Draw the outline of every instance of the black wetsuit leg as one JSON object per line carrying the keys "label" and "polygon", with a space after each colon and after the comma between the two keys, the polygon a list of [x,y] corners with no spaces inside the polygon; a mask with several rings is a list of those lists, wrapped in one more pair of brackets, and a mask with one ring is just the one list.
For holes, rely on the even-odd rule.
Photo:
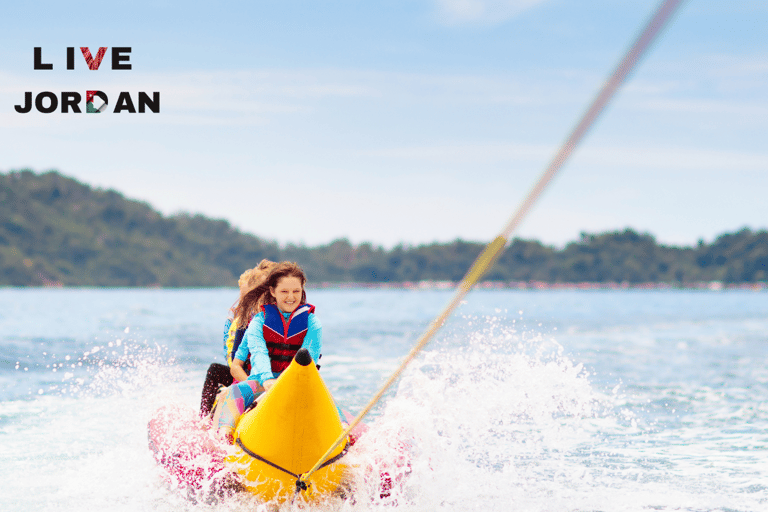
{"label": "black wetsuit leg", "polygon": [[230,373],[229,367],[225,365],[217,363],[212,363],[208,369],[202,393],[200,412],[201,416],[205,416],[209,414],[213,405],[218,389],[220,385],[228,386],[232,384],[233,378]]}

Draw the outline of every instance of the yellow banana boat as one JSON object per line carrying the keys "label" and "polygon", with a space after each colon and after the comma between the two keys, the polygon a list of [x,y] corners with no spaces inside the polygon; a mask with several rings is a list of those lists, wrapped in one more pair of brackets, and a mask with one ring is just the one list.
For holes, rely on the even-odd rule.
{"label": "yellow banana boat", "polygon": [[[308,502],[314,502],[324,497],[347,494],[343,480],[347,471],[354,472],[360,468],[347,467],[343,458],[348,449],[366,430],[365,425],[358,425],[344,442],[330,453],[318,469],[298,485],[299,477],[314,467],[344,430],[337,407],[308,352],[302,348],[270,390],[259,398],[256,406],[241,415],[233,434],[233,446],[227,446],[216,440],[210,430],[210,420],[200,418],[197,412],[179,405],[163,407],[156,411],[148,424],[149,446],[159,464],[165,469],[168,482],[173,486],[187,491],[189,498],[195,501],[202,496],[223,495],[244,490],[254,494],[264,501],[282,502],[297,497]],[[410,471],[406,445],[398,441],[394,446],[392,461],[383,465],[380,477],[380,498],[389,497],[392,486],[401,482]]]}
{"label": "yellow banana boat", "polygon": [[321,497],[338,493],[346,467],[341,459],[348,449],[349,439],[341,444],[309,479],[306,489],[296,487],[299,476],[313,467],[344,430],[336,405],[307,350],[301,349],[290,365],[281,375],[271,389],[258,400],[258,406],[244,413],[239,419],[234,432],[235,454],[225,457],[225,465],[239,474],[241,483],[251,492],[266,501],[283,501],[298,495],[308,501],[315,501]]}

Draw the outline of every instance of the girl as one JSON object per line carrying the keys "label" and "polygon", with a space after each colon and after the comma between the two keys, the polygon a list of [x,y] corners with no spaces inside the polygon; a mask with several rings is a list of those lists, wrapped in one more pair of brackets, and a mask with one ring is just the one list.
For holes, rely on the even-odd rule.
{"label": "girl", "polygon": [[248,359],[251,365],[251,374],[245,381],[229,387],[220,397],[214,416],[214,427],[223,435],[230,437],[237,418],[249,407],[260,394],[269,389],[285,368],[289,365],[297,351],[306,347],[315,362],[320,358],[322,347],[322,328],[314,312],[314,306],[306,303],[306,294],[304,288],[306,278],[301,268],[296,263],[282,262],[273,267],[265,282],[246,294],[242,300],[244,308],[234,320],[241,323],[253,306],[257,307],[259,311],[251,320],[235,357],[235,364],[242,365]]}
{"label": "girl", "polygon": [[[217,363],[213,363],[209,366],[202,394],[200,413],[202,417],[209,414],[213,405],[217,391],[220,385],[227,386],[247,379],[249,369],[244,362],[235,360],[235,355],[241,344],[249,320],[256,312],[254,305],[248,305],[244,299],[245,295],[264,282],[269,271],[277,264],[264,258],[255,268],[246,270],[240,277],[238,283],[240,293],[238,299],[232,307],[225,323],[223,341],[224,357],[227,362],[227,366]],[[243,359],[248,359],[246,353]]]}
{"label": "girl", "polygon": [[236,360],[236,355],[240,349],[245,332],[251,319],[258,311],[259,304],[248,300],[246,296],[260,285],[264,283],[270,272],[277,264],[264,258],[255,268],[243,274],[239,281],[241,295],[231,310],[232,316],[225,325],[225,332],[224,345],[225,355],[231,375],[236,383],[247,379],[249,370],[244,363],[248,359],[246,350],[241,361]]}

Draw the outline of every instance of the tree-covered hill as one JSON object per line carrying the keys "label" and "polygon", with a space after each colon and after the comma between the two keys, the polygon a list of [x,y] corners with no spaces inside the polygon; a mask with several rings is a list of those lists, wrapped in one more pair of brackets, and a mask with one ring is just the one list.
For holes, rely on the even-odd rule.
{"label": "tree-covered hill", "polygon": [[20,286],[45,284],[56,282],[66,285],[93,286],[189,286],[232,285],[243,269],[264,257],[278,257],[279,249],[277,245],[237,231],[224,221],[183,214],[165,217],[145,203],[129,200],[115,191],[95,189],[54,172],[37,175],[27,170],[0,175],[0,284]]}
{"label": "tree-covered hill", "polygon": [[[253,266],[262,258],[297,261],[306,271],[311,282],[395,283],[428,280],[459,281],[484,244],[459,240],[411,247],[401,246],[388,250],[367,243],[355,246],[343,239],[319,247],[285,246],[236,230],[226,221],[188,214],[163,216],[145,203],[127,199],[118,192],[93,188],[53,171],[41,174],[27,170],[0,174],[0,285],[17,286],[59,284],[70,286],[233,286],[242,271]],[[768,281],[768,232],[745,229],[721,236],[709,245],[702,241],[695,247],[672,247],[657,244],[653,236],[628,229],[621,232],[584,235],[560,250],[534,241],[515,239],[486,277],[487,281],[568,283],[581,282],[659,282],[678,284],[706,281],[736,283]]]}

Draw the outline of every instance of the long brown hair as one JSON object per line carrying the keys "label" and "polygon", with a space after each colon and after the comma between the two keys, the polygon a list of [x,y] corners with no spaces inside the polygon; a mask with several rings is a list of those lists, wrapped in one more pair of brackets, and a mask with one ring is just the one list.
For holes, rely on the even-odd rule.
{"label": "long brown hair", "polygon": [[299,265],[293,262],[284,261],[274,265],[265,279],[257,286],[242,297],[239,309],[236,313],[235,319],[240,326],[245,326],[253,315],[259,312],[260,307],[264,304],[273,304],[276,302],[274,297],[270,294],[270,288],[277,287],[279,280],[285,277],[295,277],[300,280],[302,287],[302,293],[301,304],[306,303],[306,292],[304,288],[306,281],[306,277],[303,271]]}
{"label": "long brown hair", "polygon": [[[240,277],[238,281],[240,292],[239,298],[232,308],[232,314],[234,319],[250,318],[255,312],[251,312],[245,300],[246,295],[265,281],[271,269],[275,267],[277,263],[264,258],[255,268],[246,270]],[[246,327],[244,323],[238,323],[238,326]]]}

